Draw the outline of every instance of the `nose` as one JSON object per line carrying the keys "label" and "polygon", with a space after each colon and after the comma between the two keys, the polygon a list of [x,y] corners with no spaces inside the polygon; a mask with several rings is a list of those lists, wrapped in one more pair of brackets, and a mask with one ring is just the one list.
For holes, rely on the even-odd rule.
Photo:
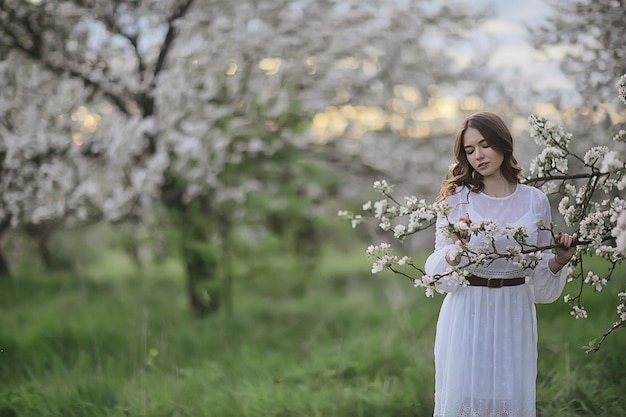
{"label": "nose", "polygon": [[477,147],[475,150],[475,158],[478,159],[482,159],[484,156],[480,147]]}

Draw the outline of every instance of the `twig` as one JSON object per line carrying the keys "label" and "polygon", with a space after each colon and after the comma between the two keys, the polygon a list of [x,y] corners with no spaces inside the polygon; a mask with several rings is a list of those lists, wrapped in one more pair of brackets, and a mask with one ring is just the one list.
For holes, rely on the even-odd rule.
{"label": "twig", "polygon": [[622,321],[618,321],[620,322],[615,322],[611,328],[607,331],[604,333],[599,342],[596,343],[593,347],[588,350],[587,349],[587,353],[595,352],[599,351],[599,350],[601,346],[609,335],[614,331],[619,328],[626,327],[626,322]]}

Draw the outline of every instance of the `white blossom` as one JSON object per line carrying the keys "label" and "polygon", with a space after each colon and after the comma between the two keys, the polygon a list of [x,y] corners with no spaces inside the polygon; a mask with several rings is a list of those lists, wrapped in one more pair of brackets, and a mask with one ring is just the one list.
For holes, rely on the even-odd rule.
{"label": "white blossom", "polygon": [[382,219],[381,217],[381,221],[379,224],[380,229],[384,231],[386,231],[390,230],[392,226],[391,222],[389,218],[383,217]]}
{"label": "white blossom", "polygon": [[393,192],[393,187],[388,184],[386,180],[378,180],[374,182],[373,187],[376,190],[380,192],[387,193]]}
{"label": "white blossom", "polygon": [[361,215],[354,215],[356,216],[352,219],[351,220],[351,224],[352,228],[356,228],[357,225],[362,222],[363,218]]}
{"label": "white blossom", "polygon": [[565,152],[561,149],[553,146],[549,146],[544,148],[540,154],[531,161],[530,168],[530,172],[539,177],[548,176],[551,171],[555,170],[561,173],[566,173],[568,170],[568,164]]}
{"label": "white blossom", "polygon": [[618,94],[623,103],[626,104],[626,74],[625,74],[623,75],[622,75],[618,82]]}
{"label": "white blossom", "polygon": [[604,172],[608,173],[610,172],[614,172],[618,170],[624,169],[624,162],[620,160],[616,151],[610,151],[605,154],[600,168],[600,172]]}
{"label": "white blossom", "polygon": [[371,273],[374,274],[383,271],[384,267],[384,264],[382,260],[377,260],[372,264]]}
{"label": "white blossom", "polygon": [[577,319],[583,319],[587,318],[587,313],[584,307],[573,305],[570,314],[573,316]]}
{"label": "white blossom", "polygon": [[400,225],[396,225],[393,230],[394,234],[395,237],[398,238],[404,235],[406,230],[406,226],[399,224]]}
{"label": "white blossom", "polygon": [[598,275],[591,271],[590,270],[584,280],[585,283],[590,284],[595,287],[596,292],[597,291],[601,291],[603,287],[607,284],[607,282],[606,278],[600,278]]}
{"label": "white blossom", "polygon": [[589,149],[585,154],[583,158],[584,163],[589,165],[593,165],[604,156],[609,152],[609,148],[606,146],[596,146]]}
{"label": "white blossom", "polygon": [[616,243],[616,249],[622,253],[622,254],[626,254],[626,211],[623,207],[616,215],[616,219],[614,228],[612,229],[611,234],[615,239]]}
{"label": "white blossom", "polygon": [[559,187],[557,183],[552,181],[549,181],[541,185],[541,190],[546,194],[551,194],[556,193],[559,189]]}
{"label": "white blossom", "polygon": [[607,234],[606,226],[608,219],[609,211],[602,212],[596,211],[592,211],[580,222],[579,229],[580,237],[585,240],[591,241],[597,246],[601,245]]}
{"label": "white blossom", "polygon": [[626,292],[621,292],[619,293],[618,294],[618,298],[621,302],[617,307],[617,312],[620,318],[621,323],[626,321]]}
{"label": "white blossom", "polygon": [[570,133],[564,131],[563,127],[554,123],[544,118],[531,115],[528,120],[531,128],[530,135],[538,145],[559,148],[567,148],[572,136]]}
{"label": "white blossom", "polygon": [[455,232],[464,233],[469,231],[470,230],[470,226],[464,221],[458,221],[453,224],[454,230]]}
{"label": "white blossom", "polygon": [[621,129],[612,139],[613,141],[618,142],[626,142],[626,130]]}
{"label": "white blossom", "polygon": [[447,255],[449,260],[453,260],[458,258],[462,254],[464,250],[463,246],[460,241],[457,241],[448,251]]}
{"label": "white blossom", "polygon": [[374,214],[375,218],[380,219],[382,219],[385,214],[386,214],[388,206],[389,205],[388,200],[384,199],[377,201],[374,204]]}

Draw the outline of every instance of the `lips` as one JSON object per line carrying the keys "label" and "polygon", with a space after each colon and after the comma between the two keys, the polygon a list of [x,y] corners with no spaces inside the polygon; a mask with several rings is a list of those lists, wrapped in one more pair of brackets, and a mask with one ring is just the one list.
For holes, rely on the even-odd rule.
{"label": "lips", "polygon": [[484,162],[480,164],[477,167],[477,169],[483,169],[490,163],[488,162]]}

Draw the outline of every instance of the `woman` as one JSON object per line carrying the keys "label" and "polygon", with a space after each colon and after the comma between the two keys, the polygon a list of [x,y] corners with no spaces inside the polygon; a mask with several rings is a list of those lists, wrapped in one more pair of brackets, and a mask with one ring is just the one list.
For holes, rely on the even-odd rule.
{"label": "woman", "polygon": [[[479,235],[457,234],[447,239],[442,229],[446,223],[441,216],[437,222],[435,251],[428,258],[425,267],[427,275],[443,274],[453,267],[467,265],[469,286],[442,284],[439,289],[447,293],[440,311],[435,342],[435,417],[534,417],[536,413],[535,397],[536,389],[537,335],[534,303],[549,303],[559,298],[565,284],[566,274],[563,269],[575,252],[576,235],[561,234],[555,237],[555,252],[545,251],[542,259],[533,270],[525,269],[508,260],[498,259],[487,266],[469,265],[464,257],[452,257],[458,251],[450,251],[459,239],[475,248],[484,239]],[[521,170],[513,154],[513,141],[510,131],[499,116],[488,112],[479,112],[466,119],[456,137],[454,147],[456,165],[452,172],[452,177],[444,182],[440,192],[440,200],[445,200],[452,209],[449,220],[470,223],[485,219],[495,220],[501,226],[523,223],[528,229],[528,243],[542,246],[551,245],[552,235],[549,230],[540,230],[537,224],[551,225],[551,211],[547,196],[537,189],[519,183]],[[503,250],[511,244],[511,239],[496,238],[496,247]]]}

